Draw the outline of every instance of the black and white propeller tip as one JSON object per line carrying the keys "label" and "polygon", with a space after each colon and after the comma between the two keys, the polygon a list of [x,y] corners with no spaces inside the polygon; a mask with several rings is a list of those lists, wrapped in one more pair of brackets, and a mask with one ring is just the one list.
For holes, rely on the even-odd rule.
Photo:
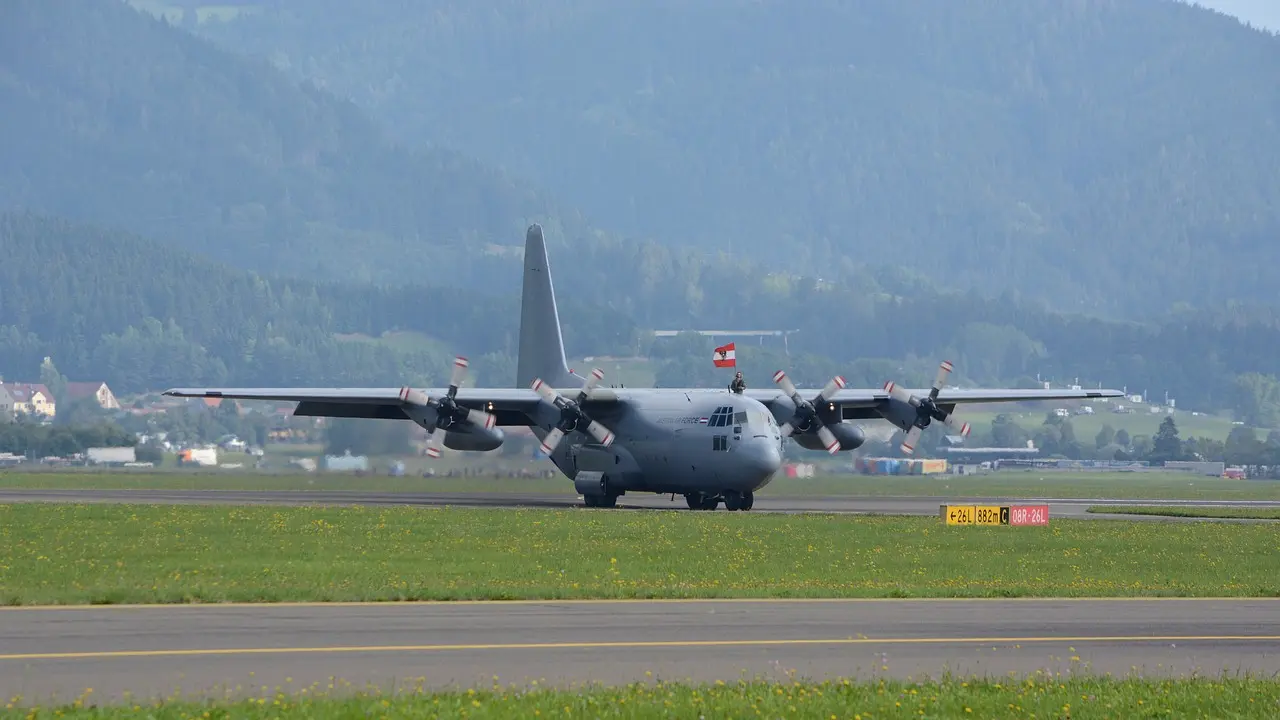
{"label": "black and white propeller tip", "polygon": [[940,365],[934,382],[927,396],[921,398],[898,386],[892,381],[885,382],[884,389],[890,397],[913,407],[916,411],[916,417],[901,446],[904,454],[912,454],[920,437],[932,420],[937,420],[958,431],[962,437],[967,437],[971,430],[970,424],[956,419],[954,413],[944,413],[937,405],[936,401],[945,384],[946,379],[953,369],[952,362],[943,360]]}
{"label": "black and white propeller tip", "polygon": [[838,375],[828,382],[812,402],[804,399],[783,370],[777,370],[772,379],[792,400],[796,408],[795,415],[780,428],[783,437],[789,437],[797,428],[802,432],[815,431],[829,455],[837,453],[841,447],[839,441],[818,415],[817,407],[831,398],[841,389],[845,387],[845,379]]}
{"label": "black and white propeller tip", "polygon": [[567,398],[539,378],[532,381],[531,388],[541,396],[543,400],[560,410],[561,416],[559,421],[549,432],[540,445],[541,452],[550,455],[566,435],[575,431],[585,431],[601,445],[607,447],[614,441],[614,434],[604,426],[589,417],[580,406],[588,399],[591,390],[604,378],[604,372],[598,367],[591,371],[577,395],[576,400]]}

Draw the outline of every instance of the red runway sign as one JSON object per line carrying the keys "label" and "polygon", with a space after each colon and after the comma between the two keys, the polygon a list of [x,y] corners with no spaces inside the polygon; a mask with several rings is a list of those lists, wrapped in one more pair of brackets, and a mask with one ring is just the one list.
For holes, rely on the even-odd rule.
{"label": "red runway sign", "polygon": [[1029,506],[1011,506],[1009,516],[1009,524],[1017,526],[1020,525],[1047,525],[1049,518],[1049,509],[1048,505],[1033,505]]}

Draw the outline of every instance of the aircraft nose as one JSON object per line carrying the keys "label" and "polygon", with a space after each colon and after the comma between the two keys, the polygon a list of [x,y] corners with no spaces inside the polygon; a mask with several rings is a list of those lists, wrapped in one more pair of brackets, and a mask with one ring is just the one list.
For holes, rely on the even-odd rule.
{"label": "aircraft nose", "polygon": [[756,439],[746,450],[744,459],[752,471],[758,473],[762,476],[769,476],[776,472],[780,469],[782,462],[781,452],[776,442],[766,439]]}

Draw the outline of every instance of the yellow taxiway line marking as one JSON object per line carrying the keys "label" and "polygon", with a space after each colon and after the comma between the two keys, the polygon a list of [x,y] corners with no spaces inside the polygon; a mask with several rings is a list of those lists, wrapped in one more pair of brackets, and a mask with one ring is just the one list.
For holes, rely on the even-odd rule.
{"label": "yellow taxiway line marking", "polygon": [[392,600],[249,602],[143,602],[88,605],[0,605],[0,612],[60,610],[123,610],[214,609],[221,607],[254,607],[261,610],[276,607],[438,607],[549,605],[642,605],[647,602],[656,605],[679,605],[685,603],[773,603],[777,605],[804,605],[808,603],[903,603],[1026,602],[1280,602],[1280,596],[1236,596],[1214,597],[1163,596],[1083,597],[1023,596],[1019,597],[711,597],[525,598],[521,600]]}
{"label": "yellow taxiway line marking", "polygon": [[960,644],[980,645],[1064,643],[1080,644],[1104,642],[1176,642],[1215,641],[1280,642],[1280,635],[1262,636],[1237,635],[1199,636],[1091,636],[908,638],[857,638],[672,641],[630,641],[412,645],[255,648],[215,648],[31,653],[1,654],[0,660],[36,660],[228,655],[285,654],[318,654],[508,650],[664,648],[682,648],[754,646]]}

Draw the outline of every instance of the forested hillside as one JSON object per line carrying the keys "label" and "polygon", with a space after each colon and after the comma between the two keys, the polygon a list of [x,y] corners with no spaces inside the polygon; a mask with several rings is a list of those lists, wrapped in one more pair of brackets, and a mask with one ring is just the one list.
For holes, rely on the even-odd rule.
{"label": "forested hillside", "polygon": [[[120,393],[204,383],[388,385],[446,383],[455,349],[473,356],[476,380],[510,385],[515,373],[492,353],[510,351],[517,343],[518,296],[470,293],[441,288],[352,285],[266,277],[231,268],[142,238],[42,216],[0,214],[0,244],[6,260],[0,264],[0,374],[12,381],[35,377],[42,358],[51,355],[61,373],[75,379],[105,379]],[[606,350],[610,336],[635,332],[626,319],[569,297],[561,302],[575,329],[566,336],[574,351],[581,351],[584,334]],[[410,338],[382,340],[383,333],[412,332]]]}
{"label": "forested hillside", "polygon": [[905,265],[954,287],[1020,291],[1062,308],[1126,316],[1235,299],[1277,303],[1272,270],[1280,261],[1280,136],[1274,124],[1280,113],[1280,40],[1208,10],[1170,1],[960,0],[817,2],[799,12],[785,0],[599,4],[572,0],[468,2],[457,0],[310,0],[304,3],[243,2],[255,11],[196,29],[226,46],[264,57],[367,108],[402,140],[442,142],[541,183],[612,231],[643,233],[675,245],[731,249],[779,267],[839,277],[843,260]]}
{"label": "forested hillside", "polygon": [[[42,358],[50,355],[63,375],[77,379],[106,379],[119,393],[205,383],[244,385],[357,385],[440,384],[446,381],[452,352],[471,356],[476,382],[508,387],[513,382],[518,330],[519,275],[500,277],[492,295],[416,286],[351,285],[265,277],[230,268],[141,238],[36,215],[0,215],[0,245],[7,257],[0,267],[0,372],[9,380],[35,376]],[[790,354],[743,347],[742,365],[758,383],[782,366],[800,383],[816,387],[838,372],[855,385],[877,387],[890,378],[906,384],[925,385],[943,357],[956,362],[956,382],[1032,386],[1038,373],[1061,384],[1074,380],[1156,394],[1168,390],[1182,407],[1230,411],[1261,427],[1280,427],[1280,312],[1244,309],[1169,317],[1162,325],[1110,322],[1065,316],[1013,301],[922,293],[909,300],[886,295],[873,300],[856,290],[803,285],[775,290],[744,285],[737,292],[713,292],[690,322],[707,326],[720,318],[741,326],[753,318],[794,319]],[[711,369],[711,339],[698,337],[656,340],[631,318],[574,292],[551,257],[569,355],[651,355],[661,363],[658,384],[714,386],[725,380]],[[652,301],[653,289],[630,288],[639,305]],[[723,288],[715,277],[702,277],[708,288]]]}

